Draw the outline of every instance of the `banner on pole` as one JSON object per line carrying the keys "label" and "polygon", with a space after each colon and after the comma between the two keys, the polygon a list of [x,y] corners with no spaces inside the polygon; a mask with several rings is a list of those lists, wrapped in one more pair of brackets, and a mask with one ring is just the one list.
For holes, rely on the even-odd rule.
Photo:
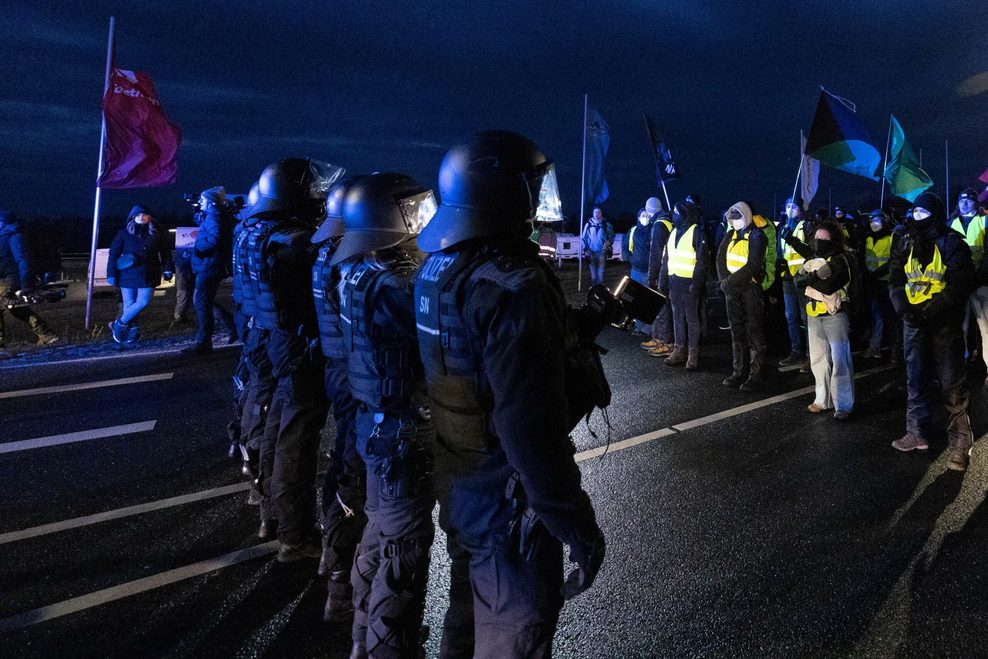
{"label": "banner on pole", "polygon": [[884,173],[885,179],[889,182],[892,193],[911,202],[915,200],[921,193],[933,186],[933,181],[925,171],[919,166],[917,158],[905,139],[904,132],[898,121],[892,116],[891,121],[891,155]]}
{"label": "banner on pole", "polygon": [[116,189],[161,186],[176,182],[177,156],[181,140],[181,130],[167,119],[157,96],[151,77],[146,73],[113,68],[103,100],[103,109],[106,126],[106,148],[103,171],[97,182],[98,187]]}
{"label": "banner on pole", "polygon": [[853,104],[822,89],[807,141],[805,153],[825,165],[877,181],[882,159],[881,154],[875,146],[867,129],[857,116]]}
{"label": "banner on pole", "polygon": [[606,157],[609,145],[609,129],[607,124],[599,113],[592,108],[588,108],[586,132],[587,152],[587,168],[588,198],[595,204],[600,204],[608,198],[609,194],[604,172],[604,161]]}
{"label": "banner on pole", "polygon": [[820,162],[806,154],[806,147],[807,141],[801,130],[801,165],[800,170],[801,190],[801,194],[803,201],[803,211],[809,210],[809,205],[818,190],[818,185],[820,166]]}
{"label": "banner on pole", "polygon": [[681,173],[673,159],[672,154],[665,144],[653,119],[643,112],[649,142],[655,160],[657,183],[661,186],[664,182],[672,179],[681,178]]}

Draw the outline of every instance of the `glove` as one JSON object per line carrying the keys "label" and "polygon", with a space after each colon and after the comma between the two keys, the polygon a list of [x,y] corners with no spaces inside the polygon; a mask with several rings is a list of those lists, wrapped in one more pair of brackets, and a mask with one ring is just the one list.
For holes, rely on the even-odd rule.
{"label": "glove", "polygon": [[562,588],[562,593],[565,600],[569,600],[588,589],[595,579],[602,565],[605,553],[605,540],[601,531],[597,527],[595,537],[590,547],[571,547],[570,560],[577,564],[577,568],[569,574]]}
{"label": "glove", "polygon": [[169,271],[164,271],[163,276],[164,274],[164,280],[169,282],[171,281],[173,277],[173,273]]}
{"label": "glove", "polygon": [[115,277],[107,277],[107,283],[111,286],[117,287],[117,278]]}

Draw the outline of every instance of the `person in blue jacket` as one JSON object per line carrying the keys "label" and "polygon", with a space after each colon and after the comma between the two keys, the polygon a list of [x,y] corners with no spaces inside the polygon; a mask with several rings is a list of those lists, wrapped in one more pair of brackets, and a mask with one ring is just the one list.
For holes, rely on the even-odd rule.
{"label": "person in blue jacket", "polygon": [[119,230],[111,244],[107,266],[107,280],[110,285],[119,287],[123,302],[120,316],[108,324],[114,340],[119,343],[133,343],[139,336],[138,329],[134,322],[139,313],[150,303],[155,287],[160,284],[163,276],[166,281],[170,281],[174,271],[171,252],[166,243],[167,237],[157,224],[149,210],[145,206],[137,205],[130,210],[125,227]]}

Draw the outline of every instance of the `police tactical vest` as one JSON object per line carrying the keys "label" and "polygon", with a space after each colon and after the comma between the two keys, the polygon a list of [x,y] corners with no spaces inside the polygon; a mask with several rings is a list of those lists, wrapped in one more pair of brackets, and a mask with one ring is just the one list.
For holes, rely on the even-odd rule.
{"label": "police tactical vest", "polygon": [[909,257],[904,268],[907,281],[905,285],[907,300],[914,305],[923,303],[931,299],[946,288],[946,266],[943,261],[938,246],[934,245],[933,257],[930,263],[924,268],[914,257],[914,248],[910,249]]}
{"label": "police tactical vest", "polygon": [[314,304],[319,332],[321,349],[326,357],[342,356],[342,333],[340,329],[339,307],[338,296],[339,272],[337,267],[329,264],[336,250],[336,245],[331,242],[321,246],[312,271],[312,284]]}
{"label": "police tactical vest", "polygon": [[414,273],[410,271],[399,272],[377,269],[364,263],[357,263],[344,273],[339,302],[344,346],[348,356],[348,379],[354,398],[377,410],[407,409],[424,402],[424,398],[413,401],[413,394],[425,393],[415,390],[415,383],[421,380],[422,372],[418,357],[418,346],[412,328],[400,328],[394,319],[378,303],[380,293],[387,287],[407,290],[410,298]]}
{"label": "police tactical vest", "polygon": [[687,279],[692,279],[697,261],[697,254],[694,247],[694,235],[697,224],[692,224],[680,237],[679,228],[673,229],[667,244],[668,260],[668,275]]}
{"label": "police tactical vest", "polygon": [[288,301],[294,296],[290,288],[299,282],[282,281],[284,268],[277,265],[267,252],[272,238],[276,235],[294,236],[302,233],[307,240],[312,230],[297,221],[262,220],[250,231],[248,239],[248,267],[252,284],[256,289],[255,303],[254,326],[264,329],[294,329],[305,320],[308,309],[295,309]]}
{"label": "police tactical vest", "polygon": [[242,313],[247,316],[253,316],[256,311],[256,287],[251,278],[249,264],[249,235],[254,227],[241,223],[238,227],[234,237],[234,242],[232,258],[232,268],[233,298],[240,306]]}
{"label": "police tactical vest", "polygon": [[490,396],[480,364],[474,356],[466,326],[459,309],[459,294],[473,272],[485,262],[476,250],[467,249],[455,254],[436,253],[429,256],[420,268],[416,282],[414,299],[419,347],[431,404],[432,419],[438,434],[448,446],[462,452],[482,452],[486,450],[491,405]]}

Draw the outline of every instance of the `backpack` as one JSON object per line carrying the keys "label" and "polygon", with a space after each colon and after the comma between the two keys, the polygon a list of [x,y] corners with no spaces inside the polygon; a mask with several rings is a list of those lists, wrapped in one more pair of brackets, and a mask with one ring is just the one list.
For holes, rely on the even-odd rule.
{"label": "backpack", "polygon": [[777,250],[774,248],[777,243],[777,235],[775,225],[760,215],[754,215],[752,221],[754,225],[762,230],[767,239],[765,261],[765,274],[761,284],[762,290],[767,291],[774,283],[776,276],[776,272]]}

